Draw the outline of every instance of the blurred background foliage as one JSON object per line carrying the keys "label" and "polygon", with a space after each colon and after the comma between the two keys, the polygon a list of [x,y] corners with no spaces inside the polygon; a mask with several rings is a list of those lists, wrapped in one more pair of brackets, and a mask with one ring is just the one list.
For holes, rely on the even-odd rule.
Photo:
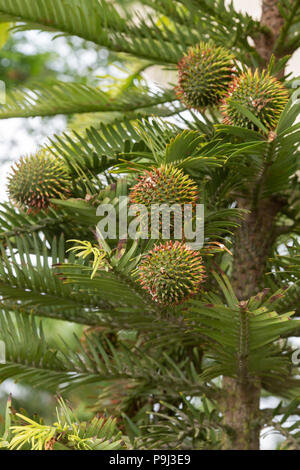
{"label": "blurred background foliage", "polygon": [[[104,48],[76,37],[61,37],[53,39],[53,35],[36,31],[10,33],[9,28],[14,25],[2,24],[0,28],[0,80],[5,82],[7,90],[17,87],[31,87],[37,84],[49,84],[57,80],[68,82],[74,81],[88,85],[109,86],[112,76],[120,78],[125,77],[128,60],[122,59],[122,55],[111,52]],[[45,142],[46,138],[56,133],[61,133],[72,120],[72,128],[84,126],[88,123],[95,122],[96,116],[83,114],[78,117],[60,115],[53,117],[5,120],[1,122],[0,141],[0,164],[9,163],[17,159],[22,155],[34,151]],[[0,189],[0,199],[3,200],[4,194],[4,183]],[[118,3],[133,3],[129,0],[124,0]],[[128,63],[131,68],[137,65]]]}

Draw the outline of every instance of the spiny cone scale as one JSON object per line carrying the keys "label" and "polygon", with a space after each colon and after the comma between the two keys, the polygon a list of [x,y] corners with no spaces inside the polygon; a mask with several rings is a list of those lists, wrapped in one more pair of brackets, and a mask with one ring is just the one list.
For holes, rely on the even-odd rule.
{"label": "spiny cone scale", "polygon": [[147,253],[143,258],[138,268],[139,284],[152,295],[153,300],[163,305],[172,305],[181,303],[198,292],[205,277],[204,271],[204,267],[202,263],[202,258],[199,251],[190,250],[185,243],[177,241],[169,241],[155,246],[154,249]]}
{"label": "spiny cone scale", "polygon": [[275,78],[265,71],[261,73],[257,70],[253,73],[250,69],[234,80],[229,90],[228,96],[225,98],[221,109],[223,113],[225,124],[248,128],[257,131],[258,129],[256,125],[242,114],[233,106],[232,101],[242,105],[254,114],[263,124],[271,132],[276,126],[288,100],[288,93],[284,86]]}
{"label": "spiny cone scale", "polygon": [[190,48],[188,52],[178,64],[178,85],[176,88],[178,98],[188,107],[200,110],[208,106],[214,106],[219,104],[228,91],[228,87],[233,78],[234,56],[229,51],[222,47],[218,47],[210,43],[201,43]]}
{"label": "spiny cone scale", "polygon": [[23,209],[27,209],[28,213],[36,213],[43,209],[47,209],[50,204],[50,199],[55,198],[61,199],[70,195],[70,180],[63,161],[57,159],[45,152],[39,152],[39,153],[21,158],[12,168],[12,173],[9,177],[8,190],[9,196],[17,205]]}
{"label": "spiny cone scale", "polygon": [[134,204],[143,204],[147,207],[149,207],[153,204],[190,204],[195,205],[198,198],[198,188],[194,181],[181,170],[171,165],[166,166],[161,166],[150,171],[146,171],[140,176],[137,184],[131,188],[130,198],[130,202]]}

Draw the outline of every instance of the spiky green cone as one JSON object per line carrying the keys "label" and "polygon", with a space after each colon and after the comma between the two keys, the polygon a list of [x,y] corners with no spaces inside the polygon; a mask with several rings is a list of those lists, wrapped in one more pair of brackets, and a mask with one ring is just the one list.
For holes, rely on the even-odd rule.
{"label": "spiky green cone", "polygon": [[190,48],[188,52],[178,64],[178,85],[176,88],[177,96],[188,108],[192,108],[200,110],[208,106],[214,106],[219,104],[228,91],[228,87],[234,76],[234,56],[229,51],[222,47],[217,47],[211,43],[202,43]]}
{"label": "spiky green cone", "polygon": [[257,70],[253,73],[250,69],[246,72],[236,78],[232,84],[221,108],[224,118],[225,124],[243,127],[258,131],[258,127],[250,120],[237,110],[231,102],[235,102],[245,107],[257,117],[268,130],[272,131],[276,126],[288,100],[288,92],[278,80],[265,71],[261,73]]}
{"label": "spiky green cone", "polygon": [[179,304],[198,293],[205,278],[204,269],[201,256],[199,251],[189,250],[185,243],[177,241],[170,241],[155,246],[154,249],[144,256],[138,268],[138,279],[143,288],[149,292],[154,301],[164,305]]}
{"label": "spiky green cone", "polygon": [[28,213],[36,213],[43,209],[47,209],[52,198],[62,199],[70,195],[70,180],[63,161],[57,159],[45,152],[40,152],[34,155],[23,157],[12,167],[12,173],[9,177],[8,189],[9,197],[20,207],[24,210],[27,209]]}
{"label": "spiky green cone", "polygon": [[[181,170],[171,165],[155,168],[151,171],[146,171],[140,176],[137,184],[131,188],[130,201],[132,205],[141,204],[148,208],[147,219],[148,235],[150,234],[151,228],[151,216],[155,213],[154,204],[159,205],[166,204],[170,210],[175,203],[177,205],[176,210],[170,214],[170,235],[162,237],[168,239],[174,237],[174,233],[175,223],[180,224],[180,230],[183,235],[184,221],[184,205],[190,205],[194,208],[198,198],[198,188],[194,181]],[[153,238],[161,238],[163,234],[162,214],[157,208],[157,219],[159,223],[158,231],[156,232],[156,236],[152,234]],[[142,216],[141,217],[141,222],[145,222]],[[182,236],[176,237],[174,238],[182,238]]]}
{"label": "spiky green cone", "polygon": [[145,171],[139,178],[138,183],[131,188],[130,199],[130,203],[143,204],[147,207],[149,207],[153,204],[191,204],[195,205],[198,198],[198,188],[194,181],[181,170],[171,165],[166,165],[158,168],[154,168],[150,171]]}

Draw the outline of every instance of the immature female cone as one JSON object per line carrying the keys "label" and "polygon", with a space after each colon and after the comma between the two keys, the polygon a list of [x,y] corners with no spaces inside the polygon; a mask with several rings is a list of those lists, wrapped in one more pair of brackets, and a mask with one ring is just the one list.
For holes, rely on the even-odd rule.
{"label": "immature female cone", "polygon": [[[160,206],[165,203],[170,210],[175,203],[176,205],[176,210],[170,214],[169,235],[163,238],[173,238],[175,227],[180,230],[181,235],[184,227],[184,205],[190,205],[193,211],[195,207],[198,197],[198,188],[195,182],[181,170],[172,165],[155,168],[150,171],[146,171],[140,176],[137,184],[131,188],[130,201],[132,205],[141,204],[148,209],[148,214],[147,227],[151,216],[151,223],[155,212],[155,205]],[[157,218],[159,225],[158,230],[152,238],[161,238],[163,233],[162,220],[162,213],[159,213],[159,209],[157,206]],[[145,222],[142,214],[141,223]],[[152,226],[150,222],[149,231]]]}
{"label": "immature female cone", "polygon": [[284,109],[288,101],[288,93],[284,86],[275,78],[265,71],[261,73],[257,70],[253,73],[250,69],[234,80],[224,101],[221,109],[224,116],[224,123],[230,125],[245,127],[257,131],[258,127],[240,111],[237,108],[234,103],[241,105],[249,110],[255,117],[259,119],[266,128],[271,131],[275,128]]}
{"label": "immature female cone", "polygon": [[218,47],[210,43],[202,43],[190,48],[188,52],[178,64],[178,71],[179,77],[176,89],[178,98],[189,108],[194,108],[200,110],[208,106],[218,105],[227,92],[229,85],[233,78],[234,57],[229,51],[222,47]]}
{"label": "immature female cone", "polygon": [[185,243],[177,241],[169,241],[155,246],[154,249],[144,256],[138,268],[138,279],[143,288],[148,291],[154,300],[162,305],[179,304],[198,292],[205,277],[200,251],[190,250]]}
{"label": "immature female cone", "polygon": [[177,168],[171,165],[155,168],[150,171],[145,171],[139,178],[138,183],[131,188],[130,202],[134,204],[142,204],[149,208],[153,204],[190,204],[195,205],[198,198],[198,189],[196,183],[180,169]]}
{"label": "immature female cone", "polygon": [[61,199],[70,195],[70,179],[64,164],[62,160],[57,159],[45,152],[40,152],[34,155],[23,157],[12,168],[12,173],[9,177],[8,190],[9,196],[17,205],[23,209],[27,209],[28,213],[36,213],[43,209],[47,209],[50,204],[50,200],[53,198]]}

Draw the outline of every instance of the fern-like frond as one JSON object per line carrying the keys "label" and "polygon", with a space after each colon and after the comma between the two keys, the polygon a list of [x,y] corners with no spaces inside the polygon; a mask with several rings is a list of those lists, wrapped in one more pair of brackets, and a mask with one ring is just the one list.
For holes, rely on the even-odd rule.
{"label": "fern-like frond", "polygon": [[188,398],[181,394],[179,407],[171,404],[161,401],[159,405],[159,411],[153,413],[152,422],[147,426],[142,426],[142,437],[137,440],[139,448],[153,449],[162,448],[170,450],[187,450],[216,449],[220,448],[220,417],[216,408],[210,401],[204,397],[198,397]]}
{"label": "fern-like frond", "polygon": [[211,340],[211,352],[207,355],[214,361],[204,372],[203,377],[210,379],[222,374],[237,378],[242,381],[250,377],[260,376],[270,386],[275,381],[277,389],[281,386],[283,394],[287,392],[286,380],[293,366],[290,357],[281,351],[280,346],[276,341],[286,332],[291,332],[299,326],[300,321],[290,319],[294,312],[290,312],[280,315],[273,309],[283,293],[279,292],[265,300],[265,293],[261,293],[245,302],[238,302],[226,277],[221,278],[217,275],[215,276],[224,294],[227,305],[224,305],[221,299],[213,294],[208,295],[207,302],[203,301],[192,300],[187,317],[200,332]]}
{"label": "fern-like frond", "polygon": [[[234,51],[237,56],[242,55],[245,63],[253,64],[252,60],[257,60],[257,53],[249,41],[249,37],[254,37],[261,28],[260,22],[256,21],[249,15],[236,11],[233,4],[226,5],[224,1],[214,0],[166,0],[163,2],[158,2],[154,0],[141,0],[142,3],[150,7],[155,11],[163,15],[173,22],[176,29],[185,28],[189,29],[194,28],[200,32],[202,40],[208,38],[213,39],[217,43],[223,46],[225,36],[226,38],[226,46]],[[248,51],[248,55],[243,53],[246,49]],[[249,57],[249,52],[255,57]]]}
{"label": "fern-like frond", "polygon": [[202,40],[213,39],[217,44],[224,45],[225,41],[228,48],[233,49],[239,58],[243,58],[249,65],[256,65],[259,61],[255,50],[249,41],[249,36],[254,37],[260,30],[260,25],[249,16],[235,11],[232,5],[228,7],[222,2],[215,0],[213,4],[206,1],[190,0],[155,2],[149,0],[142,2],[153,7],[155,14],[147,12],[143,15],[116,8],[106,0],[48,0],[0,0],[0,21],[5,22],[9,21],[22,24],[17,26],[17,30],[37,29],[62,34],[75,35],[105,47],[116,52],[124,52],[145,59],[163,64],[176,64],[188,47]]}
{"label": "fern-like frond", "polygon": [[[29,214],[16,208],[12,204],[4,202],[0,206],[0,241],[4,245],[9,239],[12,246],[16,247],[16,240],[20,235],[26,237],[31,250],[34,250],[34,244],[31,235],[35,233],[39,236],[34,243],[38,243],[41,249],[46,247],[45,242],[51,243],[54,237],[59,238],[63,233],[67,239],[73,236],[73,231],[69,225],[72,218],[67,212],[61,208],[57,210],[52,207],[48,208],[48,212],[42,211],[37,214]],[[83,219],[80,220],[76,219],[77,229],[77,234],[82,233],[82,236],[86,235],[86,226]]]}
{"label": "fern-like frond", "polygon": [[160,310],[154,302],[149,302],[149,298],[131,276],[131,270],[135,267],[141,253],[136,244],[120,258],[118,252],[110,261],[118,265],[118,269],[98,270],[94,278],[90,280],[92,264],[89,268],[89,259],[85,265],[80,261],[74,265],[74,255],[69,260],[69,264],[64,264],[67,260],[64,241],[63,237],[51,240],[51,248],[50,252],[45,244],[40,244],[37,235],[33,233],[30,246],[28,237],[20,236],[15,240],[15,248],[8,242],[2,248],[2,254],[0,266],[0,306],[3,310],[31,314],[64,320],[89,325],[113,325],[119,328],[132,328],[137,323],[144,323],[145,330],[150,330],[154,320],[159,327]]}
{"label": "fern-like frond", "polygon": [[87,288],[84,292],[63,284],[52,268],[53,265],[65,261],[65,250],[63,237],[53,239],[51,243],[51,251],[50,254],[45,244],[41,248],[37,236],[33,233],[32,240],[34,251],[30,249],[28,239],[22,236],[16,239],[17,252],[8,242],[6,248],[2,247],[2,254],[0,266],[0,307],[7,311],[11,310],[20,313],[27,313],[86,324],[97,324],[100,308],[109,309],[109,305],[98,296],[94,297]]}
{"label": "fern-like frond", "polygon": [[87,337],[85,346],[78,340],[78,352],[74,352],[66,346],[62,348],[49,347],[43,333],[42,326],[26,315],[17,315],[14,322],[9,314],[0,313],[0,338],[5,344],[6,359],[0,365],[0,381],[11,378],[33,386],[61,392],[73,389],[79,386],[96,383],[105,385],[123,380],[129,380],[134,387],[143,384],[150,394],[154,392],[162,397],[167,388],[173,396],[178,396],[178,392],[187,392],[195,394],[205,393],[208,397],[216,394],[216,387],[212,386],[208,387],[196,371],[195,365],[185,357],[180,363],[176,363],[164,352],[160,353],[145,351],[136,347],[131,349],[124,345],[115,348],[109,341],[96,337]]}
{"label": "fern-like frond", "polygon": [[87,128],[84,133],[72,132],[65,133],[60,136],[55,136],[50,139],[49,151],[56,156],[61,156],[65,161],[74,176],[83,176],[90,172],[90,176],[101,173],[115,165],[122,154],[132,152],[144,152],[149,150],[143,143],[132,122],[126,118],[123,120],[114,122],[107,125],[101,124],[97,130],[95,127]]}
{"label": "fern-like frond", "polygon": [[155,107],[162,104],[174,101],[176,98],[174,92],[170,90],[154,93],[149,90],[136,88],[130,90],[126,90],[126,93],[120,94],[115,98],[97,88],[78,83],[74,83],[56,82],[51,84],[43,85],[39,84],[33,88],[27,89],[17,89],[7,92],[5,105],[2,105],[0,109],[0,119],[19,117],[51,116],[59,114],[89,113],[102,112],[117,112],[128,113],[142,109],[150,108],[150,112],[153,112]]}
{"label": "fern-like frond", "polygon": [[124,444],[121,438],[121,432],[117,429],[116,420],[109,418],[94,418],[89,422],[82,422],[66,404],[61,398],[58,399],[57,416],[57,421],[51,425],[45,425],[42,420],[32,419],[25,415],[17,412],[13,413],[11,409],[11,405],[9,402],[9,414],[6,418],[6,423],[10,437],[5,446],[8,450],[116,450],[124,448]]}
{"label": "fern-like frond", "polygon": [[125,14],[121,15],[115,7],[105,0],[57,0],[23,0],[9,1],[0,0],[0,21],[9,21],[21,23],[17,30],[35,29],[72,35],[76,35],[82,38],[96,43],[114,51],[128,53],[138,57],[157,61],[161,63],[176,64],[180,59],[188,44],[201,38],[192,30],[189,35],[177,30],[173,30],[163,25],[159,28],[153,21],[149,24],[142,20],[138,20],[139,25]]}

